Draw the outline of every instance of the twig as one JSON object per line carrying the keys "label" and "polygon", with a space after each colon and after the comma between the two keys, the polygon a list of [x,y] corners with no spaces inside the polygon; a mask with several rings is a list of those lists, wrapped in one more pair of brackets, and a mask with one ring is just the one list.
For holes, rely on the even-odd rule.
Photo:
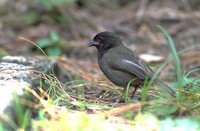
{"label": "twig", "polygon": [[102,114],[107,115],[112,115],[119,114],[128,110],[133,109],[137,109],[143,106],[149,104],[147,102],[143,102],[142,104],[142,102],[138,102],[138,103],[129,104],[124,106],[119,107],[106,111],[101,112]]}

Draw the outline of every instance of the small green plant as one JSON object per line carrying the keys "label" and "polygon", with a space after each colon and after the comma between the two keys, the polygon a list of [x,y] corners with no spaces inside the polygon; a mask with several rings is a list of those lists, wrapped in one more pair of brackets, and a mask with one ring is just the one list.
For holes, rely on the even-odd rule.
{"label": "small green plant", "polygon": [[[32,109],[25,105],[25,101],[24,103],[21,101],[25,100],[27,103],[29,100],[26,101],[25,99],[27,99],[25,95],[23,93],[23,96],[18,94],[18,92],[13,92],[12,97],[12,103],[10,103],[9,107],[1,114],[0,115],[0,131],[15,130],[22,130],[20,129],[27,130],[29,127],[30,129],[31,121]],[[24,93],[27,95],[29,94]]]}
{"label": "small green plant", "polygon": [[0,48],[0,57],[2,57],[8,54],[7,53],[3,48],[2,48]]}
{"label": "small green plant", "polygon": [[76,1],[74,0],[55,0],[57,1],[53,0],[40,0],[41,4],[46,8],[49,10],[51,10],[56,7],[61,6],[65,4],[72,4]]}
{"label": "small green plant", "polygon": [[25,18],[25,23],[28,25],[32,25],[36,24],[39,20],[39,14],[36,13],[38,12],[33,11],[29,11],[26,17]]}
{"label": "small green plant", "polygon": [[176,74],[178,83],[176,84],[178,84],[178,88],[182,88],[183,84],[183,76],[181,70],[181,65],[180,61],[179,56],[176,49],[173,41],[169,34],[165,29],[160,26],[158,26],[159,28],[164,34],[166,38],[167,39],[171,49],[172,54],[175,60],[176,68]]}
{"label": "small green plant", "polygon": [[64,43],[64,40],[61,39],[58,34],[54,32],[50,32],[49,38],[42,38],[37,41],[39,47],[43,50],[44,50],[45,53],[50,56],[60,56],[62,53],[61,47]]}

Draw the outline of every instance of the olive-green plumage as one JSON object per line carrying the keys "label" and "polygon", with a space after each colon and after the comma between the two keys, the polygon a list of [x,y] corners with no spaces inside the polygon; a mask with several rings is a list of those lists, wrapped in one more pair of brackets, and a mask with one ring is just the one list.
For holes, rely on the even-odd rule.
{"label": "olive-green plumage", "polygon": [[[97,48],[98,52],[98,63],[100,68],[107,78],[112,82],[117,85],[125,88],[130,81],[132,80],[131,85],[135,87],[135,91],[136,91],[138,87],[142,86],[145,80],[145,79],[149,79],[153,76],[153,72],[150,67],[137,56],[131,50],[124,46],[121,40],[118,36],[111,32],[106,31],[98,34],[89,42],[90,46],[94,46]],[[175,92],[169,87],[159,82],[156,82],[160,85],[162,85],[162,87],[165,91],[174,96]]]}

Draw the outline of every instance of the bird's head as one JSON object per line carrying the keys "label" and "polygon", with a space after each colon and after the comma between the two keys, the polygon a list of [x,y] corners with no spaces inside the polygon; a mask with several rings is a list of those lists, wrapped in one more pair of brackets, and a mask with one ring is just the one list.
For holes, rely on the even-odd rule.
{"label": "bird's head", "polygon": [[94,46],[99,50],[107,50],[114,47],[121,45],[122,45],[121,39],[115,34],[111,32],[107,31],[103,31],[105,32],[101,32],[96,35],[89,43],[89,46]]}

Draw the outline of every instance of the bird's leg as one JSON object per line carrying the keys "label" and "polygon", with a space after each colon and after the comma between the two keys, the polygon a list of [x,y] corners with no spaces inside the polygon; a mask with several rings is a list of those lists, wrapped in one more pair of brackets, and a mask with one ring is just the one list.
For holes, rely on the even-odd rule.
{"label": "bird's leg", "polygon": [[131,97],[133,98],[138,88],[139,87],[135,87]]}

